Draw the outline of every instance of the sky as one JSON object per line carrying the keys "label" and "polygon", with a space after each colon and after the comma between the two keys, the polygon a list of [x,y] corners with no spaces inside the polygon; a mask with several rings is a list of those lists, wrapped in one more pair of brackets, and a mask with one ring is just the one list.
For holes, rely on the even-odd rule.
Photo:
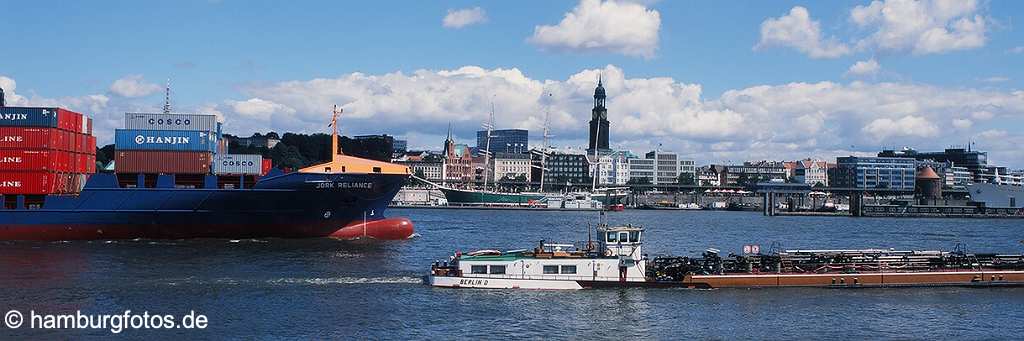
{"label": "sky", "polygon": [[679,153],[702,164],[751,160],[833,159],[837,156],[872,154],[883,148],[939,149],[972,143],[975,149],[988,151],[990,163],[1024,169],[1024,27],[1016,27],[1024,14],[1024,1],[796,1],[386,1],[111,1],[77,2],[0,0],[6,15],[0,30],[6,44],[0,55],[0,85],[6,92],[8,105],[66,107],[92,115],[100,143],[109,143],[125,112],[160,111],[165,83],[170,78],[174,111],[219,114],[228,133],[246,135],[256,132],[326,132],[332,105],[343,106],[342,134],[387,134],[409,140],[410,148],[440,149],[450,122],[457,141],[470,144],[493,107],[497,128],[529,128],[533,146],[539,145],[545,120],[551,129],[552,146],[585,149],[594,87],[600,74],[607,88],[611,147],[641,153],[658,148]]}

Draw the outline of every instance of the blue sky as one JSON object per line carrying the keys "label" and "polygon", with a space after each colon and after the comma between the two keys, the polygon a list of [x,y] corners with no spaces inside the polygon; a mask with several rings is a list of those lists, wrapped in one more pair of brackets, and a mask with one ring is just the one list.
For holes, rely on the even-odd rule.
{"label": "blue sky", "polygon": [[[18,105],[66,105],[97,117],[100,129],[114,129],[124,111],[157,109],[163,98],[156,86],[172,77],[175,108],[222,114],[229,131],[243,133],[272,130],[318,131],[331,102],[350,107],[345,133],[387,133],[410,139],[412,146],[437,147],[449,121],[454,121],[457,135],[468,143],[494,101],[500,126],[529,128],[536,137],[545,112],[549,110],[558,146],[584,146],[593,78],[598,73],[608,74],[613,147],[643,151],[661,145],[704,162],[814,157],[827,158],[907,145],[929,150],[976,139],[979,148],[991,150],[990,158],[1015,167],[1024,167],[1024,153],[1017,150],[1022,137],[1024,37],[1015,25],[1024,10],[1024,4],[1012,1],[923,1],[734,2],[650,1],[387,2],[225,1],[97,2],[3,1],[7,50],[0,59],[0,82],[13,83]],[[444,25],[445,16],[467,10],[463,25]],[[113,132],[98,131],[102,140]]]}

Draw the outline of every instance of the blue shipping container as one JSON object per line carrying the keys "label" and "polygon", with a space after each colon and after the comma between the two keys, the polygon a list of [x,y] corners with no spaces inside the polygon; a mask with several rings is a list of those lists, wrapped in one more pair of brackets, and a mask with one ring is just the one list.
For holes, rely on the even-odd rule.
{"label": "blue shipping container", "polygon": [[57,127],[58,122],[57,113],[57,108],[43,108],[21,107],[0,107],[0,126],[15,126],[38,127]]}
{"label": "blue shipping container", "polygon": [[216,146],[215,139],[215,135],[208,132],[200,131],[154,130],[138,130],[116,129],[115,134],[115,149],[122,150],[147,150],[170,151],[204,151],[213,152]]}

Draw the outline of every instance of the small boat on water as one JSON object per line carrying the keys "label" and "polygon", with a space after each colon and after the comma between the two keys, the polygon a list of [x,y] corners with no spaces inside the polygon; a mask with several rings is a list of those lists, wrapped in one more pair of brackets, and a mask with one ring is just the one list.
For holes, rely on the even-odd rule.
{"label": "small boat on water", "polygon": [[604,206],[601,201],[599,201],[593,198],[591,193],[585,192],[573,192],[575,193],[555,194],[545,197],[543,201],[548,209],[575,210],[602,210]]}
{"label": "small boat on water", "polygon": [[838,250],[787,250],[761,254],[760,247],[746,246],[742,255],[720,256],[718,249],[709,249],[700,257],[662,256],[651,258],[642,252],[642,241],[646,233],[642,227],[600,225],[597,230],[598,240],[581,245],[540,242],[534,249],[509,251],[485,250],[465,254],[457,253],[446,261],[437,261],[432,266],[427,281],[430,286],[454,288],[521,289],[578,289],[602,287],[681,287],[685,288],[822,287],[846,288],[938,286],[1024,286],[1024,254],[969,253],[960,247],[953,251],[900,251],[889,249]]}

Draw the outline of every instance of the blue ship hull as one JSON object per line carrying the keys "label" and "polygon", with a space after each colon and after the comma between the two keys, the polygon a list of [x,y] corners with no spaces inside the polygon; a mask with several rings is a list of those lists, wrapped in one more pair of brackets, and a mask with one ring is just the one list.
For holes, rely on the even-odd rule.
{"label": "blue ship hull", "polygon": [[95,174],[79,195],[47,195],[41,208],[31,209],[20,208],[0,210],[0,240],[71,240],[152,238],[158,239],[207,238],[253,238],[280,237],[284,238],[327,237],[347,226],[384,219],[383,213],[406,179],[407,175],[391,174],[328,174],[296,172],[261,178],[251,189],[120,188],[114,174]]}

